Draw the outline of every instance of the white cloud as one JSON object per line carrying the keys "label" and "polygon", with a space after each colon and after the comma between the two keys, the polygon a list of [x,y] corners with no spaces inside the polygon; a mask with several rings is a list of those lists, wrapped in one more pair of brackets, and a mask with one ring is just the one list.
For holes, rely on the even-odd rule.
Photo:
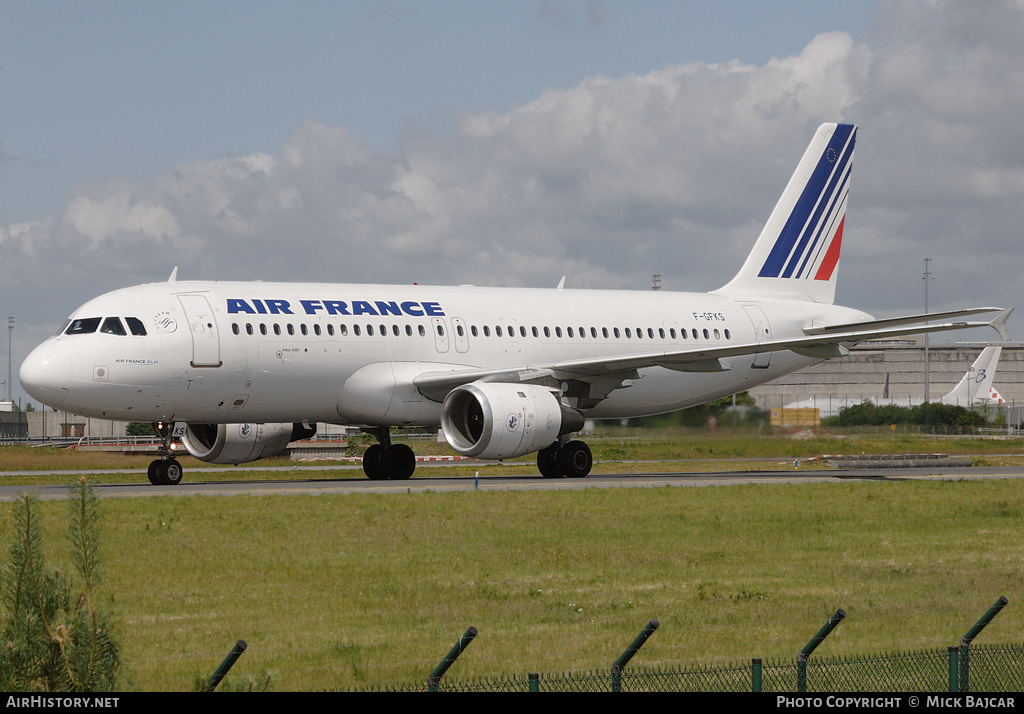
{"label": "white cloud", "polygon": [[[969,13],[957,2],[887,4],[880,41],[859,44],[840,31],[814,37],[800,53],[757,66],[738,62],[682,65],[624,77],[593,77],[565,90],[550,90],[507,113],[485,112],[460,116],[453,137],[420,132],[404,137],[398,156],[373,152],[344,128],[306,121],[275,153],[183,164],[151,180],[119,179],[75,186],[60,218],[0,228],[2,292],[8,298],[40,281],[58,280],[71,303],[124,284],[162,279],[178,264],[180,278],[319,280],[551,286],[565,273],[571,287],[648,288],[652,272],[664,273],[665,289],[711,290],[726,282],[742,262],[818,123],[847,120],[861,125],[838,299],[848,304],[879,312],[919,309],[921,258],[931,257],[945,287],[935,286],[932,306],[1014,302],[1015,277],[1023,267],[1017,246],[1024,194],[1024,143],[1019,140],[1019,119],[1024,112],[1023,14],[1019,3],[987,3]],[[75,305],[50,306],[41,301],[37,318],[48,324]]]}

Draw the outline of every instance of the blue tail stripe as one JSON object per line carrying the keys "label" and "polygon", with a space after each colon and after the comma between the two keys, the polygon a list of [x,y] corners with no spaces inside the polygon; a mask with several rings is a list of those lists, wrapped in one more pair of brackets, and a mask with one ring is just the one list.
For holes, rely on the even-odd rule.
{"label": "blue tail stripe", "polygon": [[[838,156],[842,152],[841,160],[845,162],[852,153],[853,141],[846,145],[854,126],[849,124],[839,124],[831,137],[801,195],[759,273],[759,277],[778,277],[791,253],[794,245],[800,237],[810,215],[830,178],[834,164],[827,159],[831,153]],[[847,150],[843,152],[844,145]]]}
{"label": "blue tail stripe", "polygon": [[796,275],[797,279],[803,277],[805,268],[809,260],[813,263],[821,236],[831,233],[831,228],[835,223],[837,208],[841,203],[845,194],[844,189],[850,174],[849,170],[842,174],[842,182],[831,198],[825,215],[830,218],[821,222],[815,234],[814,239],[810,246],[806,251]]}
{"label": "blue tail stripe", "polygon": [[846,173],[845,168],[849,158],[853,154],[852,150],[847,150],[843,155],[835,168],[828,186],[823,193],[811,219],[804,228],[803,234],[797,247],[790,258],[782,274],[786,278],[791,277],[796,265],[806,253],[808,243],[813,235],[816,242],[815,228],[820,229],[821,218],[827,208],[831,209],[838,192],[845,180]]}

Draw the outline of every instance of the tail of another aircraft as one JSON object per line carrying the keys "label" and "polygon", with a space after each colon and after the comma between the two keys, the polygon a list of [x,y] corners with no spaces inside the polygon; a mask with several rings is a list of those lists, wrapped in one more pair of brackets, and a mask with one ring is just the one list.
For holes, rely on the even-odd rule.
{"label": "tail of another aircraft", "polygon": [[940,399],[941,403],[969,407],[974,405],[991,403],[994,395],[996,400],[1002,401],[1000,396],[995,391],[992,386],[1002,347],[996,346],[990,346],[985,348],[955,388]]}
{"label": "tail of another aircraft", "polygon": [[816,133],[741,270],[728,284],[716,291],[734,297],[775,297],[833,304],[849,187],[849,181],[857,127],[851,124],[823,124]]}

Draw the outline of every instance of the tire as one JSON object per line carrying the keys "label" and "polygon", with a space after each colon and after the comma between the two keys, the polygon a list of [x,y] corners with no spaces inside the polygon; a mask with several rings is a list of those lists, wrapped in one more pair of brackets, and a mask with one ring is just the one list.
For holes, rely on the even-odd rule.
{"label": "tire", "polygon": [[162,462],[158,468],[157,473],[160,480],[164,485],[177,485],[181,482],[183,475],[183,470],[179,463],[174,459],[169,459]]}
{"label": "tire", "polygon": [[587,476],[591,470],[593,462],[592,453],[588,445],[581,441],[570,441],[561,448],[559,455],[559,463],[565,475],[571,478],[582,478]]}
{"label": "tire", "polygon": [[394,480],[405,480],[410,478],[414,473],[416,466],[416,458],[412,449],[407,444],[394,444],[386,451],[384,461],[386,468],[387,478]]}
{"label": "tire", "polygon": [[374,444],[367,448],[363,458],[363,470],[367,477],[372,480],[383,480],[387,478],[385,467],[385,448],[379,444]]}
{"label": "tire", "polygon": [[537,453],[537,463],[539,471],[544,478],[561,478],[565,476],[559,462],[559,451],[558,444],[555,443]]}
{"label": "tire", "polygon": [[158,470],[162,463],[162,460],[155,460],[148,466],[148,479],[152,485],[161,485],[160,477],[158,473]]}

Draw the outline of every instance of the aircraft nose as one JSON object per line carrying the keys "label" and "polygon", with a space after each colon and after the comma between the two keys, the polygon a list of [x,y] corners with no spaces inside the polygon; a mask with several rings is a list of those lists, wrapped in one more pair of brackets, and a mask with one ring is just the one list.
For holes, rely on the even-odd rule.
{"label": "aircraft nose", "polygon": [[28,394],[45,405],[56,407],[67,398],[72,383],[72,360],[68,353],[56,345],[44,344],[36,348],[26,359],[22,365],[19,373],[21,385]]}

